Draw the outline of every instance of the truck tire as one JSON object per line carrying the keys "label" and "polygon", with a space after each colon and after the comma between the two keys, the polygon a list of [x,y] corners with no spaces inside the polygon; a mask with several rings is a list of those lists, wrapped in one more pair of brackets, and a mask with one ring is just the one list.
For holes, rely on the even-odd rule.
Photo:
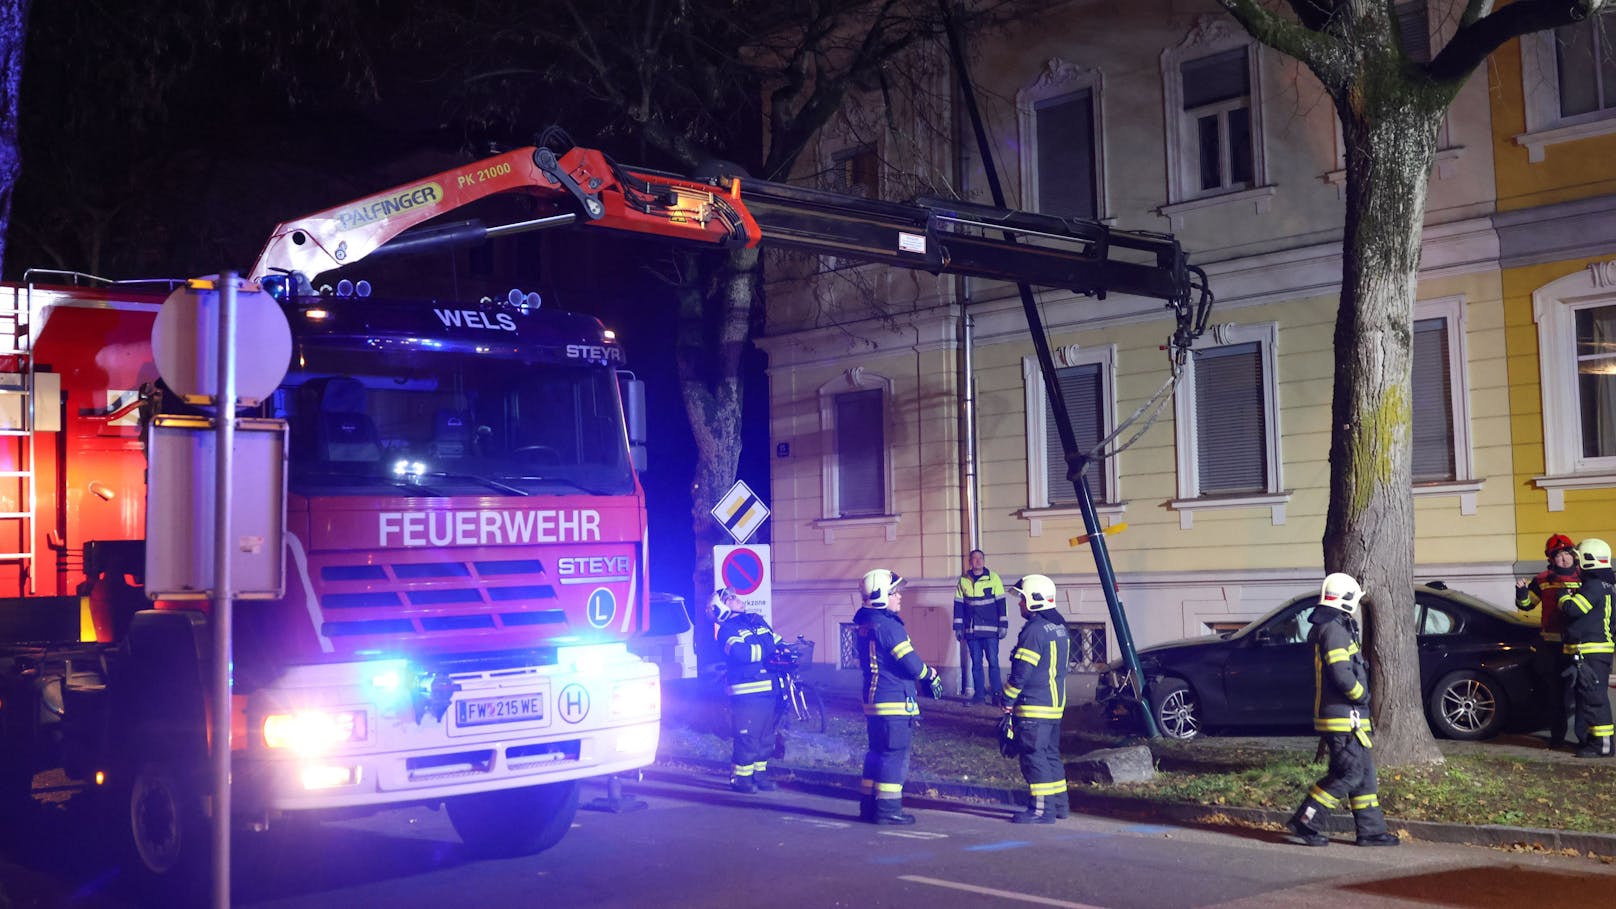
{"label": "truck tire", "polygon": [[123,864],[130,887],[145,898],[176,906],[204,905],[210,889],[211,844],[210,827],[203,811],[201,794],[176,771],[163,762],[149,761],[137,764],[130,775],[113,788],[108,804],[109,826],[122,841]]}
{"label": "truck tire", "polygon": [[570,828],[578,807],[580,783],[576,780],[514,790],[479,793],[447,799],[448,814],[453,826],[469,850],[481,857],[511,857],[534,854],[555,846]]}

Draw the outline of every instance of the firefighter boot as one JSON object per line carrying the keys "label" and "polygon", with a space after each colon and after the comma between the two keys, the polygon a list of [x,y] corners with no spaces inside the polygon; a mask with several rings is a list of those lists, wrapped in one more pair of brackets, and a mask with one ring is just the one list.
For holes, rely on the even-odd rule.
{"label": "firefighter boot", "polygon": [[875,800],[873,795],[869,794],[863,794],[860,800],[860,809],[859,816],[860,820],[873,823],[875,820]]}
{"label": "firefighter boot", "polygon": [[741,793],[754,793],[759,789],[752,775],[743,775],[745,776],[738,775],[732,778],[730,788],[735,791]]}
{"label": "firefighter boot", "polygon": [[1055,819],[1063,819],[1069,817],[1070,813],[1070,806],[1068,792],[1062,792],[1050,797],[1054,813]]}
{"label": "firefighter boot", "polygon": [[778,783],[772,779],[767,770],[758,770],[753,773],[753,778],[755,786],[758,791],[776,791],[779,787]]}
{"label": "firefighter boot", "polygon": [[1285,823],[1287,829],[1301,844],[1312,847],[1321,847],[1329,845],[1329,839],[1310,823],[1314,817],[1316,810],[1309,799],[1303,803],[1302,807]]}
{"label": "firefighter boot", "polygon": [[1031,798],[1025,811],[1012,815],[1011,822],[1017,824],[1053,824],[1057,820],[1052,797],[1044,797],[1040,796]]}
{"label": "firefighter boot", "polygon": [[1613,753],[1613,736],[1592,736],[1576,751],[1575,756],[1579,758],[1596,758],[1611,757]]}
{"label": "firefighter boot", "polygon": [[1400,839],[1397,835],[1387,832],[1383,832],[1364,836],[1358,836],[1355,841],[1356,846],[1369,847],[1387,847],[1399,845]]}
{"label": "firefighter boot", "polygon": [[905,826],[915,824],[917,819],[914,815],[902,813],[902,799],[876,799],[874,803],[872,821],[878,825],[886,825]]}

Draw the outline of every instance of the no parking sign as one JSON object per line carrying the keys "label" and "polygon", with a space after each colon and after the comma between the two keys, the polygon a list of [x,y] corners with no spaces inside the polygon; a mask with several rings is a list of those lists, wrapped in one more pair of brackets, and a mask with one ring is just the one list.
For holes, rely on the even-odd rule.
{"label": "no parking sign", "polygon": [[759,614],[772,624],[770,549],[768,545],[757,544],[741,546],[725,545],[714,546],[714,588],[727,587],[745,603],[748,610]]}

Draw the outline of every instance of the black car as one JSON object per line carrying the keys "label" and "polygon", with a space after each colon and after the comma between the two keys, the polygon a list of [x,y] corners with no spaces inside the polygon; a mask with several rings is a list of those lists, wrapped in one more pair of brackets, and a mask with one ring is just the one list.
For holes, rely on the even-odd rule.
{"label": "black car", "polygon": [[[1138,653],[1160,732],[1170,738],[1188,739],[1212,727],[1257,726],[1311,726],[1315,681],[1308,618],[1318,599],[1316,591],[1292,599],[1225,638],[1215,636],[1143,647]],[[1496,735],[1506,727],[1532,730],[1547,727],[1546,704],[1536,693],[1530,668],[1535,648],[1543,646],[1535,623],[1515,612],[1506,612],[1437,582],[1415,586],[1422,695],[1430,725],[1439,736],[1456,739],[1483,739]],[[1100,685],[1099,696],[1120,719],[1136,706],[1121,663],[1113,663]]]}

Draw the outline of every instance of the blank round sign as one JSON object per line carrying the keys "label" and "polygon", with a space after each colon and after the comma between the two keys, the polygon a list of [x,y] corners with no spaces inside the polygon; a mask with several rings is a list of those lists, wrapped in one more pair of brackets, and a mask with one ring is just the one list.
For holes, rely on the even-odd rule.
{"label": "blank round sign", "polygon": [[[151,339],[153,355],[160,376],[173,391],[181,395],[214,397],[218,390],[218,365],[220,290],[185,288],[174,291],[165,301],[154,322]],[[291,336],[287,319],[279,304],[265,292],[244,290],[237,291],[234,331],[237,397],[264,400],[277,388],[288,370],[291,353]]]}

